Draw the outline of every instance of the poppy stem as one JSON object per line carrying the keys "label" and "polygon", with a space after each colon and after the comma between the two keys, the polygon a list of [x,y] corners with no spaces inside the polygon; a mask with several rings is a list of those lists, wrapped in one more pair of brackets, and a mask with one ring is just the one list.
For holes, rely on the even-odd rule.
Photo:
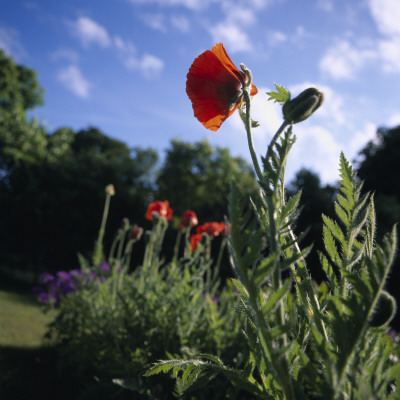
{"label": "poppy stem", "polygon": [[260,182],[262,182],[264,178],[263,174],[260,168],[255,151],[254,146],[251,129],[252,124],[251,121],[251,105],[250,107],[251,101],[249,92],[248,87],[244,88],[243,92],[244,98],[246,105],[245,128],[246,129],[249,148],[254,168],[255,168],[256,174]]}
{"label": "poppy stem", "polygon": [[276,143],[281,134],[288,125],[289,127],[290,123],[286,120],[284,120],[272,139],[268,147],[267,154],[267,159],[271,157],[271,152],[272,154],[274,144]]}

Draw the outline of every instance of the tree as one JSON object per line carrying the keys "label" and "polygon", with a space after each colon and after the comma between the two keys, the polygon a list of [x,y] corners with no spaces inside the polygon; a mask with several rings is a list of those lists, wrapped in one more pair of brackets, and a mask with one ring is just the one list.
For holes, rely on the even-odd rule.
{"label": "tree", "polygon": [[168,200],[176,215],[181,216],[185,210],[190,209],[195,211],[201,221],[222,221],[227,212],[227,200],[231,180],[235,179],[246,193],[250,193],[257,188],[252,168],[246,161],[239,157],[231,157],[229,149],[218,147],[214,148],[205,140],[192,144],[175,139],[171,141],[171,148],[167,151],[167,155],[158,175],[156,197],[161,200]]}
{"label": "tree", "polygon": [[77,267],[77,251],[87,256],[92,249],[99,227],[105,198],[104,191],[105,186],[111,183],[115,186],[117,193],[112,202],[107,229],[107,239],[112,240],[113,234],[120,226],[123,217],[128,217],[134,222],[143,223],[146,204],[150,199],[152,184],[147,178],[157,160],[157,154],[151,149],[130,149],[124,143],[108,137],[95,128],[74,132],[68,128],[60,128],[51,135],[46,135],[46,156],[34,162],[22,161],[6,174],[1,181],[3,187],[1,217],[1,264],[35,271],[69,269]]}
{"label": "tree", "polygon": [[[364,191],[368,190],[373,192],[376,209],[377,227],[377,235],[380,238],[392,229],[393,225],[400,222],[400,187],[399,183],[400,169],[400,126],[392,128],[379,128],[377,131],[377,137],[374,141],[370,141],[359,153],[360,159],[358,162],[358,174],[360,178],[364,180]],[[398,304],[400,304],[400,294],[398,288],[400,280],[400,259],[398,254],[392,269],[390,278],[387,283],[388,291],[392,293],[396,298]],[[398,312],[392,324],[397,330],[400,330],[400,313]]]}
{"label": "tree", "polygon": [[37,119],[27,120],[26,113],[27,110],[43,103],[43,90],[37,82],[37,76],[35,71],[22,65],[18,65],[9,57],[4,52],[0,50],[0,169],[4,171],[11,168],[22,160],[30,162],[44,157],[46,148],[46,130],[39,123]]}
{"label": "tree", "polygon": [[289,197],[301,190],[301,212],[297,220],[295,232],[298,235],[304,232],[308,232],[302,242],[303,248],[313,243],[313,247],[307,258],[307,265],[311,272],[312,278],[318,281],[324,280],[323,272],[320,266],[318,251],[323,250],[322,229],[323,225],[321,216],[323,214],[332,217],[334,216],[333,201],[337,189],[330,185],[322,186],[319,176],[313,172],[303,168],[296,174],[294,179],[291,181],[287,190]]}
{"label": "tree", "polygon": [[376,140],[370,142],[359,152],[360,158],[358,165],[358,174],[361,179],[365,180],[364,189],[375,192],[375,197],[376,209],[378,220],[378,236],[384,234],[392,228],[393,224],[400,221],[400,187],[399,183],[400,167],[400,126],[391,129],[387,128],[378,128]]}
{"label": "tree", "polygon": [[37,79],[37,75],[35,71],[22,65],[15,64],[11,57],[7,56],[4,51],[0,50],[0,113],[17,111],[24,112],[29,109],[31,109],[43,103],[43,90],[38,83]]}

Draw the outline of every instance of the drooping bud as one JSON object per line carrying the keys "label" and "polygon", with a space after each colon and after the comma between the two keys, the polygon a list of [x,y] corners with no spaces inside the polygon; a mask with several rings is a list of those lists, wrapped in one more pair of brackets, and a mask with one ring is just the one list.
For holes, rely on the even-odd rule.
{"label": "drooping bud", "polygon": [[135,241],[140,239],[143,233],[143,228],[135,226],[135,227],[132,228],[130,238],[131,240],[135,240]]}
{"label": "drooping bud", "polygon": [[289,123],[294,124],[303,121],[308,118],[320,107],[324,100],[324,96],[322,92],[315,88],[308,88],[301,93],[296,97],[291,100],[286,101],[282,108],[284,119]]}
{"label": "drooping bud", "polygon": [[372,316],[370,320],[370,325],[374,327],[378,327],[390,322],[393,318],[396,312],[396,301],[387,291],[382,291],[380,294]]}

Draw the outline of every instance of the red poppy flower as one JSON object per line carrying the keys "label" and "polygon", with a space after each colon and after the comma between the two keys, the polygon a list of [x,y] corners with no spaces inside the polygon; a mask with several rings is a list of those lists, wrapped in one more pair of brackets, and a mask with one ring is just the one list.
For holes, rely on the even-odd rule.
{"label": "red poppy flower", "polygon": [[156,201],[149,204],[145,217],[146,219],[151,220],[153,219],[153,212],[158,213],[159,216],[165,218],[169,221],[171,219],[173,214],[173,210],[169,208],[169,202],[167,201]]}
{"label": "red poppy flower", "polygon": [[183,214],[178,227],[178,230],[183,230],[189,227],[195,226],[198,224],[198,220],[196,215],[194,211],[188,210]]}
{"label": "red poppy flower", "polygon": [[223,223],[213,222],[209,222],[200,226],[196,229],[197,234],[207,233],[209,235],[213,237],[217,237],[223,230],[224,229],[224,225]]}
{"label": "red poppy flower", "polygon": [[194,251],[198,244],[199,243],[200,243],[202,239],[202,234],[200,233],[196,233],[198,234],[192,234],[190,237],[190,241],[191,251]]}
{"label": "red poppy flower", "polygon": [[[224,48],[222,42],[213,46],[212,51],[208,50],[201,54],[196,58],[191,66],[187,75],[186,91],[192,103],[195,117],[208,129],[213,131],[217,131],[223,122],[238,108],[243,96],[243,88],[248,79],[244,73],[238,70],[229,57]],[[252,83],[250,94],[252,97],[259,91]]]}

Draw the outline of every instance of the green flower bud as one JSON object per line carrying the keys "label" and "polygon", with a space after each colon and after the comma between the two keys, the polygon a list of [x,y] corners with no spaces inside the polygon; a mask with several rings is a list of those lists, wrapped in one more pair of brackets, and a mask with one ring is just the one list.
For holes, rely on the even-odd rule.
{"label": "green flower bud", "polygon": [[370,320],[370,325],[374,327],[378,327],[390,322],[393,318],[396,312],[396,301],[387,291],[382,291],[379,297],[372,316]]}
{"label": "green flower bud", "polygon": [[324,97],[322,92],[315,88],[308,88],[298,95],[298,96],[291,100],[286,101],[282,108],[284,119],[289,123],[294,124],[302,121],[310,117],[321,105],[323,101]]}

